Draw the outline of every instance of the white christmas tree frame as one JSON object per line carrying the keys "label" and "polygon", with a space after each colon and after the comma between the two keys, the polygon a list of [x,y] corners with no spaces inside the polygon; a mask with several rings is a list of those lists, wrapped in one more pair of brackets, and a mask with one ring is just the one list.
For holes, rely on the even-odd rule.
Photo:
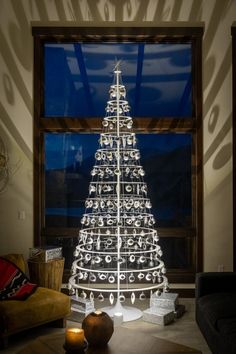
{"label": "white christmas tree frame", "polygon": [[99,147],[95,154],[95,164],[91,172],[92,178],[89,187],[89,195],[85,202],[86,210],[81,221],[82,227],[79,233],[78,244],[74,253],[75,257],[72,267],[72,275],[69,281],[69,287],[73,293],[79,291],[82,298],[89,297],[92,301],[96,296],[102,303],[105,293],[109,293],[108,298],[112,306],[103,309],[112,316],[116,312],[123,312],[124,321],[134,320],[142,316],[142,312],[134,307],[128,307],[121,305],[129,295],[133,305],[137,297],[141,300],[145,299],[145,291],[155,291],[159,292],[168,290],[168,282],[164,263],[161,258],[162,251],[158,243],[159,238],[154,227],[155,221],[151,209],[151,202],[147,195],[147,186],[144,180],[145,173],[140,163],[140,154],[137,147],[136,136],[132,129],[133,121],[129,114],[130,109],[126,96],[126,90],[121,81],[121,72],[117,63],[114,72],[114,81],[109,90],[110,98],[106,107],[106,115],[102,122],[103,128],[99,141]]}

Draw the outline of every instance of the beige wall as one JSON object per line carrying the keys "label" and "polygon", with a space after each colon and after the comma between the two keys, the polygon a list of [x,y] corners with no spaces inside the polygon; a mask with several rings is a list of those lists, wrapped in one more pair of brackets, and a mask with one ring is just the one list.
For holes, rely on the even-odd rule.
{"label": "beige wall", "polygon": [[217,270],[219,265],[224,265],[224,270],[232,270],[233,257],[232,206],[232,111],[231,25],[236,19],[236,1],[230,0],[126,0],[49,0],[0,0],[0,121],[0,136],[7,146],[9,157],[10,180],[7,189],[0,196],[0,253],[13,252],[21,252],[27,256],[29,247],[33,246],[33,227],[32,210],[33,206],[32,183],[32,74],[33,65],[31,26],[32,21],[41,21],[36,24],[52,24],[54,20],[67,25],[90,26],[98,25],[107,26],[121,25],[128,26],[155,26],[173,24],[181,26],[181,21],[186,21],[190,25],[203,23],[205,27],[203,42],[203,68],[204,156],[204,270],[209,271]]}

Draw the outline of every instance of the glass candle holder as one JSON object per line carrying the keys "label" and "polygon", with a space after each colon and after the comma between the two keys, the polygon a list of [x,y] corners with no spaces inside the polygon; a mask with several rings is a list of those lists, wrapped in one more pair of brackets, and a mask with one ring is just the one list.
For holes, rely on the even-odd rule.
{"label": "glass candle holder", "polygon": [[120,326],[123,322],[123,314],[119,312],[115,312],[117,313],[114,313],[113,319],[115,327],[116,326]]}
{"label": "glass candle holder", "polygon": [[66,330],[65,337],[65,342],[64,347],[67,353],[72,353],[76,352],[79,353],[83,353],[83,352],[87,345],[85,341],[84,335],[84,331],[83,329],[75,328],[69,328]]}

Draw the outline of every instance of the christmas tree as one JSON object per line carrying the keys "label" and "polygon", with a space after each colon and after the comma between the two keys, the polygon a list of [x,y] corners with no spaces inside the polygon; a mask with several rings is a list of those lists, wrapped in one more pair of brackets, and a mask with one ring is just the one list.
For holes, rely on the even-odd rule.
{"label": "christmas tree", "polygon": [[151,209],[151,203],[148,197],[148,190],[144,178],[145,172],[140,163],[140,153],[137,147],[136,136],[132,129],[133,122],[130,113],[130,108],[126,96],[126,90],[121,80],[121,71],[118,63],[114,70],[114,81],[109,90],[110,99],[107,103],[105,116],[102,122],[103,129],[99,141],[99,147],[95,154],[95,164],[91,172],[91,181],[89,187],[89,195],[85,202],[85,212],[81,220],[82,227],[79,233],[78,244],[74,253],[75,259],[72,266],[72,275],[69,281],[69,287],[73,293],[80,293],[80,297],[84,298],[88,297],[92,300],[96,298],[102,302],[107,294],[112,306],[103,309],[112,316],[116,312],[123,312],[124,321],[132,320],[142,316],[142,312],[132,306],[128,307],[122,305],[126,298],[130,297],[132,305],[138,299],[143,300],[147,291],[155,291],[159,294],[168,290],[168,281],[165,275],[166,271],[164,263],[161,258],[162,251],[158,243],[159,238],[154,227],[155,221]]}

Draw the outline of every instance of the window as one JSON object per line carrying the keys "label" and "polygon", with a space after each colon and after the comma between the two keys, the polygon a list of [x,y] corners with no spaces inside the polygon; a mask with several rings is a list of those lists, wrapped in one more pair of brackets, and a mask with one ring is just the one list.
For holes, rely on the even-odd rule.
{"label": "window", "polygon": [[90,172],[94,163],[94,155],[98,146],[98,140],[112,76],[112,71],[116,58],[122,61],[122,74],[130,105],[141,156],[141,162],[146,173],[145,177],[157,222],[158,231],[170,282],[193,282],[196,272],[202,269],[202,105],[201,90],[201,52],[202,28],[38,28],[33,28],[35,50],[34,83],[34,220],[35,244],[62,245],[66,263],[65,268],[69,270],[73,259],[73,253],[77,240],[78,231],[90,180]]}

